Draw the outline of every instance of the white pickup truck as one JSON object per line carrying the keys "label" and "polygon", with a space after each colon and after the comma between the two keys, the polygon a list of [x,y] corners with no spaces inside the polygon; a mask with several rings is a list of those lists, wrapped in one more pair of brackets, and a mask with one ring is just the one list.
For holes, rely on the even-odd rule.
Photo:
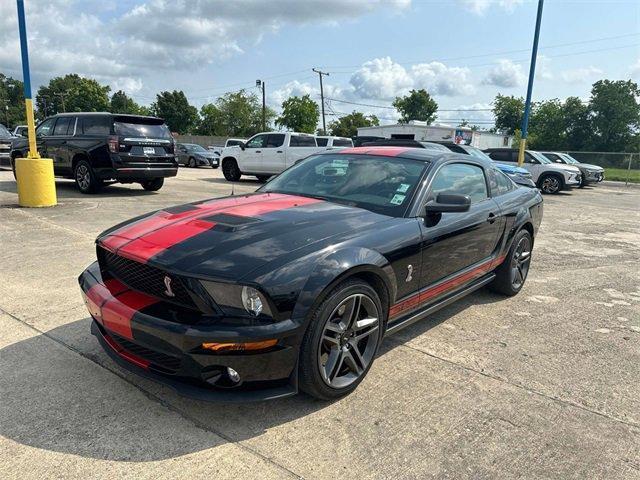
{"label": "white pickup truck", "polygon": [[256,134],[241,145],[224,148],[221,154],[223,174],[228,181],[238,181],[242,175],[252,175],[264,182],[273,175],[278,174],[299,160],[312,154],[326,150],[327,147],[318,147],[315,135],[292,132],[267,132]]}

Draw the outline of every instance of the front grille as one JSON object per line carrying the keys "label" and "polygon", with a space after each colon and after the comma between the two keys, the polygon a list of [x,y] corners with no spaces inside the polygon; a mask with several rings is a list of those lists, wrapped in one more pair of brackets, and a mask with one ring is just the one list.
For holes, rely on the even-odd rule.
{"label": "front grille", "polygon": [[[197,310],[195,303],[185,287],[181,278],[154,267],[131,260],[117,255],[104,249],[100,248],[98,257],[102,269],[132,289],[192,310]],[[167,275],[171,278],[171,289],[176,296],[170,297],[165,294],[166,286],[164,282]]]}
{"label": "front grille", "polygon": [[176,357],[152,350],[132,342],[116,334],[109,332],[109,335],[123,348],[127,351],[150,362],[155,366],[168,373],[174,373],[179,370],[181,363],[181,358]]}

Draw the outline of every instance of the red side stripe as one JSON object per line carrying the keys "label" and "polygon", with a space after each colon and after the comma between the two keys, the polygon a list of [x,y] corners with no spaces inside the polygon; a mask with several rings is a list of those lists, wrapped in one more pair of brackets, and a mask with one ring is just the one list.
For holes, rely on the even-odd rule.
{"label": "red side stripe", "polygon": [[127,291],[116,298],[109,300],[102,306],[102,317],[104,327],[109,330],[128,339],[133,339],[131,327],[131,319],[136,312],[148,306],[158,302],[158,300],[147,295],[134,291]]}
{"label": "red side stripe", "polygon": [[413,308],[418,305],[425,303],[440,295],[461,285],[469,281],[482,276],[490,271],[504,261],[505,256],[503,255],[494,259],[487,261],[468,272],[459,275],[438,285],[423,290],[402,301],[395,304],[389,309],[389,316],[393,317]]}
{"label": "red side stripe", "polygon": [[129,352],[125,350],[118,344],[107,334],[102,336],[109,346],[120,356],[126,360],[144,369],[148,369],[150,362]]}

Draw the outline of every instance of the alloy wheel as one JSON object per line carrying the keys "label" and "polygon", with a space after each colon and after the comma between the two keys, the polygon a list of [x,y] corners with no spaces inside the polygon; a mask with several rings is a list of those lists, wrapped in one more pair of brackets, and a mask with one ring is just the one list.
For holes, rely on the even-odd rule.
{"label": "alloy wheel", "polygon": [[541,188],[543,192],[552,194],[557,192],[560,188],[560,183],[558,179],[552,176],[547,176],[549,177],[545,177],[542,183]]}
{"label": "alloy wheel", "polygon": [[318,351],[318,362],[322,379],[329,386],[335,388],[343,388],[353,383],[365,373],[373,360],[381,332],[380,323],[380,315],[374,301],[368,296],[364,294],[355,294],[347,297],[333,310],[326,323],[322,334],[320,347]]}
{"label": "alloy wheel", "polygon": [[511,280],[514,290],[519,290],[523,285],[527,276],[531,259],[531,243],[528,236],[523,236],[518,243],[514,251],[511,261]]}
{"label": "alloy wheel", "polygon": [[85,191],[89,189],[91,181],[90,174],[89,170],[86,165],[79,165],[76,170],[76,180],[81,190]]}

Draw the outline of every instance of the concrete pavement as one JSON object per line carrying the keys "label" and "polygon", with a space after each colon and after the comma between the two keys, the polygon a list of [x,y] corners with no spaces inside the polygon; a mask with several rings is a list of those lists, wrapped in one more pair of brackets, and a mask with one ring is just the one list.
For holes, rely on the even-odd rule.
{"label": "concrete pavement", "polygon": [[[215,405],[185,399],[157,384],[127,373],[111,362],[88,331],[90,323],[77,286],[76,276],[95,256],[93,240],[100,231],[123,220],[160,207],[230,194],[231,188],[216,169],[183,169],[158,193],[145,192],[138,186],[113,185],[99,195],[81,196],[69,181],[58,181],[59,206],[51,209],[19,209],[11,172],[0,171],[0,474],[4,478],[80,477],[197,478],[469,478],[640,478],[640,191],[607,184],[545,198],[545,214],[527,285],[517,297],[507,299],[482,290],[387,339],[367,378],[352,395],[334,403],[319,402],[302,395],[281,401],[242,405]],[[260,184],[247,179],[234,185],[235,194],[253,191]]]}

